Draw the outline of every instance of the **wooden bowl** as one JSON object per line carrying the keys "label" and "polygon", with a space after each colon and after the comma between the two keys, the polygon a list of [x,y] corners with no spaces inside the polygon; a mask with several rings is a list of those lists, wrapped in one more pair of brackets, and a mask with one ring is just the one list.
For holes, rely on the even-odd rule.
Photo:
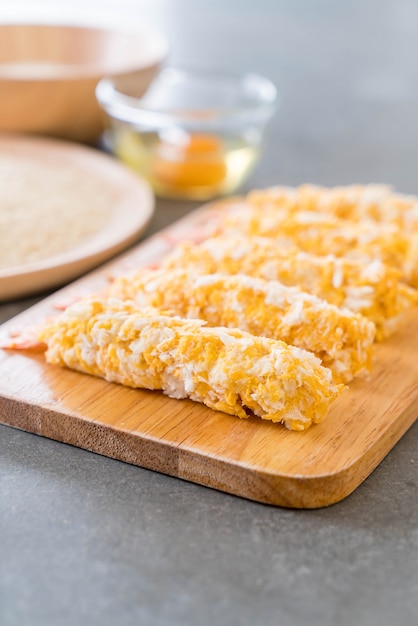
{"label": "wooden bowl", "polygon": [[135,32],[98,28],[58,25],[20,24],[2,24],[0,28],[0,131],[7,131],[40,134],[91,144],[96,142],[103,130],[103,116],[95,96],[96,83],[104,76],[120,77],[135,83],[137,90],[144,92],[167,54],[167,44],[163,36],[145,27],[141,27]]}

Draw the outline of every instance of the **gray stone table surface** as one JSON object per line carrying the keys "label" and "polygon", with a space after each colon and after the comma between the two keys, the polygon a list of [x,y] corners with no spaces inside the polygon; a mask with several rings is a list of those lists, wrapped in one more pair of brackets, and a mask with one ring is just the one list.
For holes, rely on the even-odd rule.
{"label": "gray stone table surface", "polygon": [[[131,626],[141,624],[155,626],[235,625],[294,626],[416,626],[418,622],[418,427],[416,423],[361,487],[338,505],[314,511],[289,510],[260,505],[0,425],[0,626]],[[279,183],[293,185],[307,181],[324,185],[376,182],[390,183],[403,192],[418,194],[418,3],[414,0],[176,0],[97,2],[102,13],[126,14],[132,23],[144,16],[170,38],[172,64],[261,72],[273,79],[281,92],[281,107],[272,124],[263,156],[243,189]],[[194,203],[159,201],[150,232],[154,232],[195,208]],[[4,321],[40,298],[34,298],[0,305],[0,320]],[[70,9],[81,12],[89,3],[73,2]]]}

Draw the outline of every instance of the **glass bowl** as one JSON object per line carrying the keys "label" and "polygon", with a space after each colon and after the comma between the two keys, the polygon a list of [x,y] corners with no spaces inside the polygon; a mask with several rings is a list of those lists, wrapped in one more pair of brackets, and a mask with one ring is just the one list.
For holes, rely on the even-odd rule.
{"label": "glass bowl", "polygon": [[96,89],[96,97],[107,118],[107,129],[104,136],[105,145],[117,157],[144,177],[151,185],[157,196],[203,200],[233,192],[239,187],[255,164],[261,152],[266,127],[276,108],[277,90],[271,81],[257,74],[238,76],[219,73],[166,68],[158,74],[142,98],[135,93],[135,83],[111,78],[102,79]]}

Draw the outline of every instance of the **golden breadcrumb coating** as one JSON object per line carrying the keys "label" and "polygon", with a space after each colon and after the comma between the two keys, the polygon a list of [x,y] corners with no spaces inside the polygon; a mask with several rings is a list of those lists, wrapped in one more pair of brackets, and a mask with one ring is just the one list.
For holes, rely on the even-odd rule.
{"label": "golden breadcrumb coating", "polygon": [[249,236],[262,236],[276,239],[278,247],[297,247],[301,250],[320,255],[332,254],[336,256],[357,259],[365,264],[377,259],[400,270],[404,281],[414,287],[418,287],[418,260],[408,237],[400,228],[393,224],[378,223],[371,220],[354,221],[312,211],[290,211],[285,208],[266,208],[261,210],[256,206],[243,203],[234,207],[229,207],[218,223],[216,234],[232,236],[241,234]]}
{"label": "golden breadcrumb coating", "polygon": [[115,299],[91,299],[76,302],[43,329],[39,338],[47,344],[46,358],[48,362],[104,378],[109,381],[136,388],[157,389],[174,398],[189,398],[213,409],[244,418],[252,413],[264,419],[282,423],[291,430],[304,430],[314,423],[320,422],[328,412],[331,404],[345,386],[333,384],[331,371],[321,365],[319,360],[311,353],[273,339],[257,337],[240,330],[206,326],[202,320],[189,320],[164,314],[154,309],[140,310],[134,303]]}
{"label": "golden breadcrumb coating", "polygon": [[246,201],[260,209],[269,208],[283,208],[294,211],[315,211],[332,215],[343,219],[358,220],[367,219],[388,224],[395,224],[408,233],[413,231],[418,232],[418,200],[415,196],[411,196],[395,193],[390,186],[382,185],[353,185],[327,188],[309,184],[305,184],[296,188],[284,186],[276,186],[264,189],[251,191],[246,197]]}
{"label": "golden breadcrumb coating", "polygon": [[182,317],[203,319],[213,326],[224,326],[230,328],[238,328],[256,335],[277,339],[315,353],[333,372],[335,381],[347,383],[356,376],[368,373],[371,368],[372,350],[375,334],[375,325],[362,316],[345,309],[341,309],[295,287],[287,287],[276,281],[270,281],[241,274],[232,275],[220,274],[199,275],[187,269],[163,270],[142,270],[134,274],[121,277],[113,282],[108,291],[108,295],[122,299],[132,299],[140,307],[149,306],[169,310]]}
{"label": "golden breadcrumb coating", "polygon": [[211,237],[199,244],[185,243],[179,245],[163,259],[161,267],[167,270],[178,268],[189,269],[201,274],[221,273],[228,274],[241,273],[270,280],[277,280],[288,286],[297,286],[304,291],[311,293],[339,307],[345,307],[355,312],[360,313],[376,324],[376,339],[381,340],[389,336],[400,324],[403,312],[418,302],[418,291],[400,281],[401,272],[377,259],[365,264],[357,260],[331,255],[321,256],[301,251],[296,248],[280,248],[274,240],[263,237]]}

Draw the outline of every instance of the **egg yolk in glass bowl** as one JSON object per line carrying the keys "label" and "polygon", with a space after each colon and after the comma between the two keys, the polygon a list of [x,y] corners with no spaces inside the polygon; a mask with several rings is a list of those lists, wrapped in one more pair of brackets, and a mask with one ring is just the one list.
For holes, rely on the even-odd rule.
{"label": "egg yolk in glass bowl", "polygon": [[214,135],[198,133],[182,134],[181,138],[176,140],[169,138],[161,138],[155,148],[154,157],[150,165],[150,176],[156,188],[165,195],[187,195],[187,192],[199,194],[199,189],[203,192],[209,190],[214,191],[216,187],[221,188],[227,174],[227,168],[221,140]]}

